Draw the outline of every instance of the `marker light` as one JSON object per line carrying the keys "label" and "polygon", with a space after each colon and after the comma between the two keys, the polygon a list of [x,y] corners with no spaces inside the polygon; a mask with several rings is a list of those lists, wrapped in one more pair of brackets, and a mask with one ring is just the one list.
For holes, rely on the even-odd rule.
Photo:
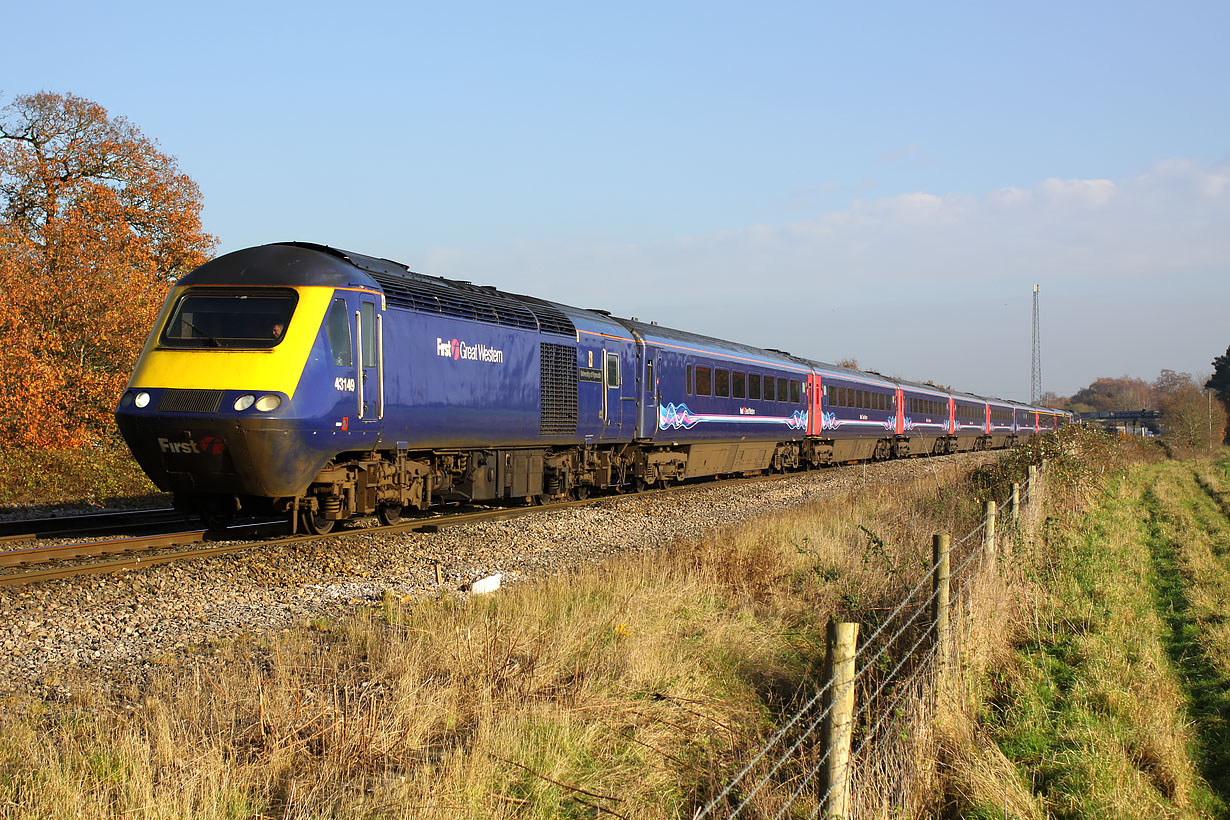
{"label": "marker light", "polygon": [[256,407],[259,411],[268,412],[275,410],[281,405],[282,401],[279,396],[270,394],[261,397],[256,403]]}
{"label": "marker light", "polygon": [[255,401],[255,397],[250,394],[246,394],[236,399],[234,403],[234,409],[237,411],[243,411],[251,407]]}
{"label": "marker light", "polygon": [[136,394],[134,401],[134,404],[139,408],[145,408],[149,403],[151,398],[149,393],[143,391]]}

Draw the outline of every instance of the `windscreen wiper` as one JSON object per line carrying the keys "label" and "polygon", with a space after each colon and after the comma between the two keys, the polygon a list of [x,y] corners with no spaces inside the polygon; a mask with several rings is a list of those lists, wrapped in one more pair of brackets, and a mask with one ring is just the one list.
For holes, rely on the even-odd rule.
{"label": "windscreen wiper", "polygon": [[221,348],[221,344],[217,339],[201,330],[190,321],[181,317],[180,320],[192,330],[211,343],[214,347]]}

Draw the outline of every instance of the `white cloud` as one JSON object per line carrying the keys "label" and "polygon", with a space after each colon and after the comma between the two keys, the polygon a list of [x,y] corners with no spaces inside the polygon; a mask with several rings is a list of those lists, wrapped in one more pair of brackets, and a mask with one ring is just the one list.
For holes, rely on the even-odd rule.
{"label": "white cloud", "polygon": [[[1181,295],[1199,311],[1230,300],[1230,166],[1168,159],[1126,179],[1045,179],[1029,188],[1004,188],[983,194],[915,192],[852,201],[847,207],[790,224],[745,226],[704,235],[647,243],[527,243],[478,251],[440,249],[424,262],[423,269],[583,306],[598,306],[711,334],[830,359],[845,355],[917,378],[932,377],[972,389],[1019,395],[1019,389],[984,383],[991,350],[964,351],[917,344],[952,323],[947,305],[980,298],[1001,312],[982,331],[1005,335],[995,360],[1023,371],[1028,391],[1030,282],[1040,281],[1056,306],[1063,287],[1078,289],[1082,295],[1064,297],[1073,318],[1049,337],[1065,349],[1062,364],[1052,360],[1050,374],[1068,373],[1057,389],[1072,390],[1100,375],[1135,373],[1151,379],[1160,365],[1188,371],[1204,367],[1206,338],[1192,361],[1182,359],[1181,345],[1192,345],[1194,329],[1174,306],[1160,318],[1157,300]],[[967,370],[934,368],[940,357],[966,363]],[[1095,359],[1085,339],[1124,340],[1104,345]],[[1103,309],[1104,294],[1114,292],[1118,307],[1112,314]],[[957,316],[955,326],[974,327],[974,318]],[[1106,360],[1121,350],[1123,362]]]}

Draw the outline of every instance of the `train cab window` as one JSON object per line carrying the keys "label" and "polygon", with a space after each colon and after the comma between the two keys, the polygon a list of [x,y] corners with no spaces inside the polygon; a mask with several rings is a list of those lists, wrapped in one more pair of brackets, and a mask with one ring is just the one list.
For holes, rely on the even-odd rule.
{"label": "train cab window", "polygon": [[721,397],[729,397],[730,391],[730,371],[723,369],[717,369],[715,372],[715,386],[714,395]]}
{"label": "train cab window", "polygon": [[765,376],[763,379],[763,397],[765,401],[771,401],[775,400],[775,379],[771,376]]}
{"label": "train cab window", "polygon": [[620,362],[618,354],[614,353],[606,353],[606,386],[609,388],[617,388],[621,386],[620,371]]}
{"label": "train cab window", "polygon": [[326,332],[332,361],[335,366],[353,366],[353,351],[348,312],[345,300],[339,298],[334,300],[326,321]]}
{"label": "train cab window", "polygon": [[194,287],[180,296],[161,334],[160,344],[167,347],[186,348],[272,348],[283,340],[299,297],[295,291],[285,288],[253,288],[233,289],[214,287]]}
{"label": "train cab window", "polygon": [[362,366],[367,367],[375,367],[377,356],[375,332],[375,306],[372,302],[360,302],[361,322],[360,330],[362,346]]}
{"label": "train cab window", "polygon": [[777,400],[783,402],[787,401],[788,391],[788,380],[784,378],[777,378]]}
{"label": "train cab window", "polygon": [[761,376],[758,374],[748,374],[748,398],[758,400],[761,398]]}
{"label": "train cab window", "polygon": [[711,395],[712,391],[712,372],[710,367],[696,367],[695,372],[695,391],[696,395],[705,396]]}
{"label": "train cab window", "polygon": [[741,399],[746,397],[746,374],[739,372],[732,372],[732,397]]}
{"label": "train cab window", "polygon": [[692,394],[693,390],[693,369],[692,365],[687,365],[686,370],[686,393]]}
{"label": "train cab window", "polygon": [[790,402],[796,404],[801,402],[801,383],[797,380],[789,380]]}

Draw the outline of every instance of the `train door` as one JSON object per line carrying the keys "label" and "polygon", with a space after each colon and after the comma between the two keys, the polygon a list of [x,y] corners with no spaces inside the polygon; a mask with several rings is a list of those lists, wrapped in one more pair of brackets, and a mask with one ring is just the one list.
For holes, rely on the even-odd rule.
{"label": "train door", "polygon": [[822,399],[823,393],[822,378],[818,373],[812,372],[808,374],[808,401],[809,407],[808,412],[807,435],[812,436],[819,435],[822,429]]}
{"label": "train door", "polygon": [[383,326],[381,309],[374,298],[365,295],[359,299],[358,308],[355,312],[357,349],[357,416],[362,426],[375,425],[384,417]]}
{"label": "train door", "polygon": [[623,378],[620,353],[603,348],[603,416],[604,422],[600,438],[604,440],[619,439],[622,430],[623,416],[622,386]]}
{"label": "train door", "polygon": [[895,417],[895,432],[898,436],[904,434],[905,428],[905,407],[903,390],[898,388],[894,391],[896,408]]}
{"label": "train door", "polygon": [[640,345],[643,352],[645,380],[642,389],[642,414],[636,435],[647,438],[653,436],[657,430],[660,395],[659,385],[661,369],[661,353],[659,349],[645,345]]}

